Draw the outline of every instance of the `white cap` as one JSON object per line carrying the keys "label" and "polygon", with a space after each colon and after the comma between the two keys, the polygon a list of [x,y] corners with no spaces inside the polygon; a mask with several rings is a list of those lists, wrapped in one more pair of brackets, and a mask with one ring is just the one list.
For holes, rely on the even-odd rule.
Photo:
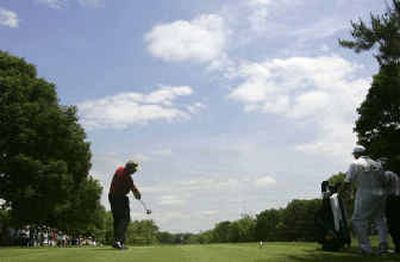
{"label": "white cap", "polygon": [[364,146],[360,145],[356,145],[353,149],[353,154],[359,154],[365,152],[366,148]]}

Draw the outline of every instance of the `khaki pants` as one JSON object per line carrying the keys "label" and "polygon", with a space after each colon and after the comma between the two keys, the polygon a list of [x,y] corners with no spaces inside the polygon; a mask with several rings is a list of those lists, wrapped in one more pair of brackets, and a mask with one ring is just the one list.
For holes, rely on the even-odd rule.
{"label": "khaki pants", "polygon": [[368,233],[368,221],[374,221],[379,235],[379,239],[380,243],[387,243],[387,228],[384,214],[386,197],[382,195],[364,194],[366,193],[362,194],[356,195],[354,210],[352,220],[353,229],[357,235],[360,249],[368,252],[372,250],[370,244]]}

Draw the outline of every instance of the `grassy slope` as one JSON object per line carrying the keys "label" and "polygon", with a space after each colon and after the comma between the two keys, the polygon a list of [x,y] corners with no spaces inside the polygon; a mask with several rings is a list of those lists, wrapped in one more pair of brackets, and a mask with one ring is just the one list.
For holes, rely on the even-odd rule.
{"label": "grassy slope", "polygon": [[77,261],[82,262],[88,261],[105,262],[129,262],[133,261],[154,262],[169,262],[192,261],[201,262],[205,261],[220,262],[242,262],[246,261],[259,262],[276,262],[280,261],[297,262],[321,261],[325,262],[336,261],[344,262],[351,261],[367,262],[378,261],[400,261],[400,255],[394,255],[383,257],[370,257],[366,258],[354,253],[334,253],[324,252],[317,250],[318,245],[310,243],[268,243],[262,248],[258,248],[257,244],[227,244],[205,245],[165,246],[139,247],[132,247],[128,250],[122,251],[114,250],[108,247],[100,248],[69,248],[65,249],[53,248],[34,248],[30,249],[16,248],[0,248],[0,262],[35,262],[44,261],[67,262],[73,262]]}

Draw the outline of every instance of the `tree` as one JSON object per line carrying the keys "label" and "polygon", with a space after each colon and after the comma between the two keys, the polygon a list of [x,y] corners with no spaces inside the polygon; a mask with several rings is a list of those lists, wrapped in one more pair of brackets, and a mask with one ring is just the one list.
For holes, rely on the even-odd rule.
{"label": "tree", "polygon": [[97,180],[96,180],[91,177],[89,177],[82,181],[74,190],[74,194],[69,196],[67,204],[60,207],[60,211],[56,213],[60,216],[56,221],[57,221],[56,227],[69,231],[73,230],[79,233],[88,234],[102,235],[107,218],[105,212],[105,208],[100,203],[99,197],[101,194],[102,188]]}
{"label": "tree", "polygon": [[160,232],[159,232],[157,237],[160,243],[165,244],[173,244],[175,241],[175,235],[171,233],[164,231]]}
{"label": "tree", "polygon": [[35,66],[27,63],[22,59],[0,51],[0,199],[4,199],[11,213],[12,220],[16,225],[29,224],[45,224],[51,226],[56,226],[63,230],[82,229],[87,225],[93,222],[93,215],[100,205],[99,201],[101,188],[97,182],[88,176],[91,156],[90,145],[86,140],[86,134],[78,122],[77,111],[74,106],[63,106],[59,104],[54,84],[50,83],[38,77]]}
{"label": "tree", "polygon": [[314,220],[316,212],[321,205],[321,201],[318,199],[311,200],[294,200],[289,203],[286,208],[284,213],[283,222],[285,226],[284,237],[289,241],[297,240],[304,241],[315,241],[317,238]]}
{"label": "tree", "polygon": [[100,241],[101,239],[103,243],[110,244],[114,241],[113,221],[113,219],[111,211],[108,211],[104,213],[103,219],[102,232],[98,235],[100,235]]}
{"label": "tree", "polygon": [[375,56],[380,64],[380,72],[374,76],[372,85],[365,100],[358,109],[359,117],[356,122],[355,130],[358,138],[358,143],[363,145],[367,148],[367,153],[375,158],[384,157],[388,158],[388,168],[398,173],[400,172],[400,0],[393,0],[392,5],[384,15],[371,15],[371,25],[367,26],[365,22],[360,19],[358,23],[352,22],[352,35],[355,41],[343,40],[339,40],[340,44],[357,52],[371,50],[374,46],[378,46],[378,52]]}
{"label": "tree", "polygon": [[247,242],[254,241],[255,237],[254,235],[255,233],[255,221],[252,217],[248,215],[244,215],[242,218],[233,222],[232,223],[230,227],[229,240],[229,242]]}
{"label": "tree", "polygon": [[256,216],[255,235],[256,239],[265,241],[280,240],[281,232],[283,217],[283,209],[268,209],[270,210],[265,210]]}
{"label": "tree", "polygon": [[205,244],[212,243],[213,239],[213,232],[212,230],[208,230],[203,232],[202,232],[198,234],[198,238],[197,239],[200,244]]}
{"label": "tree", "polygon": [[346,174],[342,172],[332,175],[328,180],[329,184],[335,186],[340,185],[337,189],[340,196],[343,202],[346,214],[346,215],[351,214],[354,207],[355,191],[356,190],[354,185],[353,184],[349,184],[344,182],[345,180]]}
{"label": "tree", "polygon": [[338,185],[343,184],[345,180],[346,174],[342,172],[340,172],[338,173],[333,175],[329,177],[327,181],[328,181],[330,185]]}
{"label": "tree", "polygon": [[159,237],[158,227],[154,222],[153,220],[143,220],[139,221],[135,221],[130,223],[128,227],[127,236],[127,243],[130,244],[138,244],[145,245],[154,244],[158,242],[158,235]]}
{"label": "tree", "polygon": [[371,14],[371,19],[370,26],[360,19],[358,22],[351,22],[352,29],[351,34],[355,41],[347,40],[339,40],[339,44],[344,47],[352,49],[356,52],[366,51],[371,49],[376,46],[378,46],[378,52],[375,56],[380,65],[396,64],[399,65],[400,60],[400,0],[392,0],[393,6],[389,7],[386,13],[382,15],[375,15]]}
{"label": "tree", "polygon": [[384,157],[388,158],[388,168],[400,174],[400,65],[388,65],[381,68],[380,72],[374,76],[372,85],[365,100],[358,109],[359,117],[356,122],[355,130],[358,136],[358,141],[367,148],[369,154],[375,158]]}
{"label": "tree", "polygon": [[217,242],[222,243],[229,242],[230,239],[231,225],[232,222],[228,221],[224,221],[216,224],[213,230],[213,242]]}
{"label": "tree", "polygon": [[9,231],[10,227],[10,214],[9,210],[5,210],[0,208],[0,246],[12,244],[12,239],[11,235]]}

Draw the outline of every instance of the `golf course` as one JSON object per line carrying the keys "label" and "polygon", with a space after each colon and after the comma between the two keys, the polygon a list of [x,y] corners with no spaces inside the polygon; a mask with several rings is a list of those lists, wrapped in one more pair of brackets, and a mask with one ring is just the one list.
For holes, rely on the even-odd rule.
{"label": "golf course", "polygon": [[57,248],[0,248],[0,262],[27,262],[46,261],[69,262],[77,261],[116,262],[141,261],[152,262],[168,262],[189,261],[204,262],[202,261],[237,262],[243,262],[247,261],[260,262],[274,262],[283,261],[287,262],[318,261],[322,261],[326,262],[335,261],[345,262],[350,261],[399,261],[400,255],[374,256],[367,257],[357,254],[355,249],[343,252],[325,252],[321,251],[318,245],[313,243],[294,242],[294,243],[275,242],[273,243],[265,243],[261,249],[257,243],[235,244],[186,245],[131,246],[126,250],[115,250],[108,246],[96,248],[67,248],[63,249]]}
{"label": "golf course", "polygon": [[0,4],[0,262],[334,262],[400,261],[400,0],[161,0],[143,1],[121,0],[2,0]]}

